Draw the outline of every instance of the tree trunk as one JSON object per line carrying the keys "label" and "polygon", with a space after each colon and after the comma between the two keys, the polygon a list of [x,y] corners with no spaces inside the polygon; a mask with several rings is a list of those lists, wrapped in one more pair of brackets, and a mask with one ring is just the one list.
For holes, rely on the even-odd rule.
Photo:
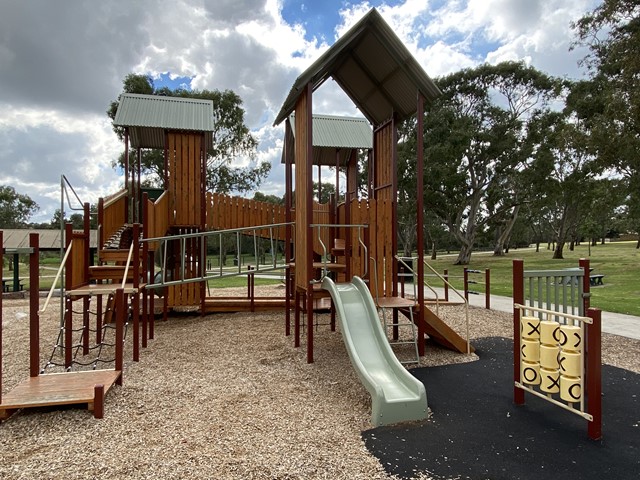
{"label": "tree trunk", "polygon": [[540,247],[540,242],[536,242],[536,253],[539,253]]}
{"label": "tree trunk", "polygon": [[496,241],[496,244],[494,248],[494,256],[505,256],[505,245],[511,235],[512,230],[516,222],[520,206],[516,205],[513,209],[510,217],[503,230]]}
{"label": "tree trunk", "polygon": [[563,250],[565,243],[565,242],[559,240],[556,245],[552,259],[563,259]]}
{"label": "tree trunk", "polygon": [[431,260],[436,260],[437,258],[437,254],[435,242],[432,242]]}
{"label": "tree trunk", "polygon": [[465,242],[462,245],[455,263],[455,265],[469,265],[473,248],[473,243],[469,243]]}

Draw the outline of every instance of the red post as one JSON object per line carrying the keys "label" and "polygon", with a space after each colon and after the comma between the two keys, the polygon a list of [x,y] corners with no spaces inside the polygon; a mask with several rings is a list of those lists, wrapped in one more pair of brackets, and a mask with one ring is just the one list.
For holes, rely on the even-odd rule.
{"label": "red post", "polygon": [[[117,288],[115,296],[116,320],[115,351],[115,370],[121,372],[123,369],[123,335],[125,316],[127,311],[126,300],[126,296],[122,288]],[[122,385],[122,373],[117,381],[118,385]]]}
{"label": "red post", "polygon": [[[514,382],[520,382],[520,372],[521,368],[520,361],[520,321],[521,313],[520,309],[515,307],[515,304],[524,304],[524,261],[517,259],[513,261],[513,299],[514,303],[513,324],[513,330],[514,344],[513,348],[514,366],[513,374]],[[519,405],[524,404],[524,391],[514,385],[514,404]]]}
{"label": "red post", "polygon": [[102,419],[104,415],[104,384],[96,384],[94,387],[94,399],[93,408],[94,418],[98,419]]}
{"label": "red post", "polygon": [[32,250],[30,256],[29,268],[30,284],[29,290],[30,306],[30,377],[37,377],[39,374],[39,283],[39,234],[30,232],[29,237],[30,246]]}
{"label": "red post", "polygon": [[[424,273],[424,164],[425,160],[424,155],[424,95],[418,90],[417,99],[417,109],[416,113],[417,121],[417,136],[416,140],[417,144],[416,171],[417,180],[416,191],[417,259],[418,263],[417,267],[418,297],[418,309],[417,313],[418,331],[418,352],[419,356],[424,356],[425,352],[425,341],[426,337],[425,320]],[[396,144],[394,142],[394,153]],[[394,195],[398,194],[394,190]]]}
{"label": "red post", "polygon": [[133,287],[135,288],[135,292],[131,297],[133,320],[133,361],[139,361],[140,339],[140,292],[139,294],[141,268],[140,267],[140,246],[139,242],[140,234],[140,224],[136,222],[133,226],[133,244],[134,248],[133,263],[132,267],[133,271]]}
{"label": "red post", "polygon": [[583,280],[583,311],[586,314],[590,307],[590,295],[591,297],[590,288],[590,263],[589,259],[581,258],[579,261],[579,266],[583,269],[584,273]]}
{"label": "red post", "polygon": [[486,310],[491,308],[490,303],[491,305],[490,296],[490,269],[486,269],[485,272],[485,306]]}
{"label": "red post", "polygon": [[305,303],[306,307],[307,319],[307,363],[313,363],[314,359],[314,346],[313,323],[314,319],[313,304],[313,292],[312,287],[313,286],[309,285],[304,298]]}
{"label": "red post", "polygon": [[586,340],[587,356],[586,361],[587,383],[586,388],[587,392],[587,412],[591,414],[594,419],[588,423],[588,435],[591,440],[599,440],[602,436],[602,381],[601,346],[601,310],[594,308],[589,308],[587,314],[593,320],[593,324],[587,324],[586,329]]}
{"label": "red post", "polygon": [[463,276],[464,280],[463,279],[464,285],[463,283],[464,291],[464,296],[467,302],[469,301],[469,296],[468,277],[468,272],[467,268],[464,268],[463,272]]}
{"label": "red post", "polygon": [[444,280],[445,278],[444,287],[444,300],[447,301],[449,300],[449,289],[448,278],[449,280],[448,274],[448,270],[444,270]]}

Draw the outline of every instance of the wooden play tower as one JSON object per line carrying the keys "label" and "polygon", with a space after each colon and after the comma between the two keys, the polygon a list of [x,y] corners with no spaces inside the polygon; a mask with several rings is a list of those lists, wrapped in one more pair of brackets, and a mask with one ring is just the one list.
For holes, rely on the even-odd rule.
{"label": "wooden play tower", "polygon": [[[424,290],[418,287],[416,304],[404,302],[398,293],[397,188],[397,130],[399,122],[413,115],[417,117],[417,156],[415,164],[417,183],[416,212],[417,238],[417,278],[424,279],[423,224],[423,185],[424,165],[423,142],[423,110],[425,102],[431,102],[440,95],[439,90],[376,10],[372,9],[296,80],[273,125],[285,123],[286,133],[287,211],[295,210],[295,270],[294,275],[296,319],[305,312],[307,321],[307,360],[313,362],[313,319],[315,299],[321,294],[318,290],[319,271],[324,267],[318,263],[320,253],[314,241],[318,236],[312,189],[312,173],[314,165],[322,165],[321,157],[316,153],[313,105],[313,93],[330,78],[341,87],[372,126],[372,150],[368,156],[368,195],[366,201],[357,197],[357,155],[348,155],[346,161],[334,163],[337,169],[344,168],[347,176],[346,194],[342,206],[336,209],[336,223],[346,227],[332,228],[329,242],[343,251],[333,252],[335,257],[344,259],[344,265],[326,266],[320,276],[332,267],[338,274],[365,276],[379,306],[385,304],[394,310],[395,317],[400,309],[414,308],[418,330],[418,347],[420,355],[424,354],[426,333],[452,348],[463,351],[465,342],[424,307]],[[367,227],[363,238],[360,225]],[[295,161],[295,176],[290,172]]]}

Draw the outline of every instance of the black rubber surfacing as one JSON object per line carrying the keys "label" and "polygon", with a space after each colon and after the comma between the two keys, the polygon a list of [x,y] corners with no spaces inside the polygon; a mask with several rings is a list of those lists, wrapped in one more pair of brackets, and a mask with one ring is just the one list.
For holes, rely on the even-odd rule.
{"label": "black rubber surfacing", "polygon": [[411,478],[422,472],[441,479],[561,479],[565,480],[586,479],[634,480],[640,478],[640,375],[603,364],[602,441],[592,441],[587,436],[587,420],[530,394],[525,394],[525,406],[516,406],[513,402],[512,340],[493,336],[473,342],[480,360],[471,363],[415,369],[411,372],[425,384],[432,416],[428,421],[375,428],[362,433],[363,440],[370,452],[378,458],[387,472],[405,478]]}

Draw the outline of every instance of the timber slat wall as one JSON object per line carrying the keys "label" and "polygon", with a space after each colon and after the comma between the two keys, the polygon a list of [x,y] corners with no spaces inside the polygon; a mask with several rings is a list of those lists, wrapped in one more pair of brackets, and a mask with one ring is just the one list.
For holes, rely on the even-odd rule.
{"label": "timber slat wall", "polygon": [[[307,199],[313,194],[310,190],[310,181],[312,173],[310,169],[310,162],[308,156],[309,147],[312,141],[309,121],[311,110],[310,89],[305,89],[298,98],[295,108],[295,156],[296,160],[295,179],[295,199]],[[295,278],[296,288],[307,292],[312,274],[309,270],[312,260],[307,243],[308,227],[312,222],[311,213],[304,201],[301,205],[295,204],[295,223],[296,227],[295,244],[296,273]]]}
{"label": "timber slat wall", "polygon": [[127,190],[122,190],[110,198],[99,202],[99,214],[100,218],[99,222],[101,226],[100,232],[99,245],[101,249],[105,242],[127,222]]}
{"label": "timber slat wall", "polygon": [[[170,193],[166,190],[155,202],[148,200],[147,208],[148,238],[153,238],[165,236],[169,230],[169,215]],[[158,242],[153,242],[148,247],[155,250],[159,247]]]}
{"label": "timber slat wall", "polygon": [[168,136],[168,164],[170,196],[173,204],[174,219],[170,219],[172,225],[181,226],[197,226],[201,225],[202,192],[199,188],[202,184],[201,143],[201,135],[195,134],[169,132]]}
{"label": "timber slat wall", "polygon": [[[377,203],[375,218],[376,227],[371,229],[372,243],[370,255],[376,259],[378,287],[379,296],[391,296],[393,287],[393,274],[395,243],[395,238],[393,234],[393,226],[395,225],[394,210],[396,183],[394,164],[395,127],[393,121],[390,121],[374,133],[374,197]],[[372,282],[375,278],[372,274],[371,278]]]}

